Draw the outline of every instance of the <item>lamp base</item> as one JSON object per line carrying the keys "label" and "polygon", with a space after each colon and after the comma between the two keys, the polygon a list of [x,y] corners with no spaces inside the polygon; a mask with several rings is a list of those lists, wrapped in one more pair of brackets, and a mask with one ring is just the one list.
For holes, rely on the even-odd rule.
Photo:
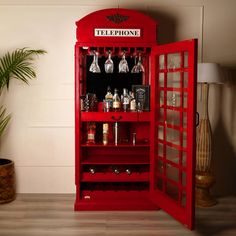
{"label": "lamp base", "polygon": [[196,202],[195,202],[197,207],[209,207],[214,206],[217,202],[210,194],[210,190],[209,192],[210,187],[214,184],[215,180],[213,176],[209,173],[197,173],[195,177],[196,183],[196,187],[195,192]]}

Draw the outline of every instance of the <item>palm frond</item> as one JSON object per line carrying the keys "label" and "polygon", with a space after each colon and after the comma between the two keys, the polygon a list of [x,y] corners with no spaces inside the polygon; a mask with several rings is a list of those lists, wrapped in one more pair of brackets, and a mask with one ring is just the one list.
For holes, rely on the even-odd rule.
{"label": "palm frond", "polygon": [[11,117],[10,114],[6,115],[5,116],[6,110],[7,109],[2,106],[0,106],[0,136],[1,136],[10,120]]}
{"label": "palm frond", "polygon": [[[7,52],[4,56],[0,58],[0,95],[5,86],[8,90],[9,84],[11,79],[17,79],[27,84],[29,83],[29,80],[35,78],[36,76],[33,63],[35,56],[41,55],[46,53],[46,51],[44,50],[32,50],[27,48],[23,48],[21,49],[17,49],[11,53]],[[6,110],[7,109],[2,106],[0,106],[0,136],[1,136],[10,120],[11,117],[10,114],[6,114]]]}
{"label": "palm frond", "polygon": [[33,66],[33,62],[35,58],[35,56],[44,54],[47,52],[44,50],[33,50],[25,48],[21,48],[23,49],[18,49],[14,51],[11,53],[7,52],[1,59],[0,57],[0,92],[5,87],[9,88],[9,84],[11,79],[14,78],[22,81],[23,82],[28,84],[29,80],[35,78],[36,74]]}

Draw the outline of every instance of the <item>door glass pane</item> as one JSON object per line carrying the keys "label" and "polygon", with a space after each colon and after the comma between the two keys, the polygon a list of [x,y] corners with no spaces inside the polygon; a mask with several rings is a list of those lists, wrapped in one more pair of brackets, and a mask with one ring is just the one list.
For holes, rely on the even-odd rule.
{"label": "door glass pane", "polygon": [[187,68],[188,66],[188,52],[184,52],[184,68]]}
{"label": "door glass pane", "polygon": [[183,147],[186,148],[187,144],[187,133],[185,132],[183,132],[183,139],[182,144],[183,142]]}
{"label": "door glass pane", "polygon": [[179,111],[175,111],[173,110],[167,109],[167,124],[169,124],[179,126],[180,124],[180,113]]}
{"label": "door glass pane", "polygon": [[178,187],[174,185],[169,182],[167,182],[166,185],[166,194],[171,198],[176,201],[178,201],[178,194],[179,190],[178,192]]}
{"label": "door glass pane", "polygon": [[176,149],[172,147],[168,146],[166,146],[166,158],[171,161],[177,164],[179,163],[179,150]]}
{"label": "door glass pane", "polygon": [[184,191],[181,195],[181,205],[184,209],[186,206],[186,194]]}
{"label": "door glass pane", "polygon": [[160,87],[164,87],[164,73],[159,73],[159,85]]}
{"label": "door glass pane", "polygon": [[159,159],[157,163],[158,173],[164,174],[163,173],[163,162],[160,160]]}
{"label": "door glass pane", "polygon": [[180,145],[180,132],[177,130],[169,128],[166,128],[166,141],[169,142],[173,143],[177,145]]}
{"label": "door glass pane", "polygon": [[187,113],[185,112],[183,112],[183,127],[186,128],[187,128]]}
{"label": "door glass pane", "polygon": [[168,54],[167,57],[167,69],[173,69],[180,68],[181,64],[181,54],[179,53],[174,53],[172,54]]}
{"label": "door glass pane", "polygon": [[160,106],[161,108],[164,104],[164,91],[160,91],[160,99],[159,104],[160,102]]}
{"label": "door glass pane", "polygon": [[176,182],[178,182],[179,176],[179,169],[172,166],[173,165],[167,164],[166,166],[166,170],[167,178],[172,180]]}
{"label": "door glass pane", "polygon": [[172,91],[168,91],[167,94],[167,105],[169,106],[176,107],[180,107],[180,101],[181,103],[180,97],[180,93],[178,92]]}
{"label": "door glass pane", "polygon": [[182,186],[184,186],[185,188],[186,184],[186,173],[184,172],[182,172]]}
{"label": "door glass pane", "polygon": [[188,72],[184,72],[184,88],[187,88],[188,86]]}
{"label": "door glass pane", "polygon": [[156,185],[157,189],[158,189],[162,191],[163,189],[163,179],[162,179],[158,177],[157,180],[157,187]]}
{"label": "door glass pane", "polygon": [[164,156],[163,153],[163,144],[159,143],[158,144],[158,156],[163,157]]}
{"label": "door glass pane", "polygon": [[188,96],[188,94],[186,93],[184,93],[184,108],[187,108]]}
{"label": "door glass pane", "polygon": [[186,152],[182,152],[182,166],[186,167]]}
{"label": "door glass pane", "polygon": [[165,56],[163,55],[159,55],[159,69],[164,69],[164,60]]}
{"label": "door glass pane", "polygon": [[162,108],[159,109],[158,120],[160,122],[164,122],[164,109]]}
{"label": "door glass pane", "polygon": [[164,135],[163,137],[164,133],[164,128],[161,126],[159,126],[158,129],[158,138],[162,140],[164,139]]}
{"label": "door glass pane", "polygon": [[180,88],[181,86],[180,72],[171,72],[167,73],[167,87]]}

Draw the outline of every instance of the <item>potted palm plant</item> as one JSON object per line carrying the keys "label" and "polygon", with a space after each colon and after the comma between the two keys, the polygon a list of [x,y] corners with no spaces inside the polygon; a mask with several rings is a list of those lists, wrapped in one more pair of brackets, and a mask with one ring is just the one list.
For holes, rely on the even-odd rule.
{"label": "potted palm plant", "polygon": [[[36,78],[36,74],[33,66],[34,62],[35,56],[47,53],[43,50],[33,50],[26,48],[21,49],[15,49],[12,53],[8,52],[0,58],[0,96],[4,89],[9,89],[10,81],[12,79],[16,79],[28,84],[30,79]],[[4,203],[9,202],[15,199],[16,194],[15,185],[15,179],[14,162],[9,159],[0,158],[0,203]],[[4,106],[0,106],[0,137],[1,137],[9,122],[11,117],[10,114],[6,114],[6,109]]]}

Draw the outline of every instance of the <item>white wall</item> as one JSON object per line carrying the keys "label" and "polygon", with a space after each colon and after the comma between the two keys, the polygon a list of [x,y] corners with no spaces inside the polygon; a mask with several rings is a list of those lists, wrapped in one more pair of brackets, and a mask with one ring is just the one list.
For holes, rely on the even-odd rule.
{"label": "white wall", "polygon": [[[233,10],[236,4],[233,0],[223,1],[172,0],[140,1],[108,1],[104,0],[96,1],[89,0],[77,1],[73,0],[49,1],[29,1],[0,0],[0,55],[15,48],[28,47],[36,49],[41,48],[47,50],[48,54],[39,57],[37,61],[37,79],[31,82],[30,86],[23,85],[16,81],[12,83],[9,91],[6,95],[5,100],[8,110],[12,115],[11,123],[1,142],[1,156],[14,159],[16,166],[19,193],[70,193],[75,191],[74,182],[74,66],[75,21],[95,10],[117,6],[127,8],[138,9],[160,21],[159,38],[159,43],[195,38],[199,38],[199,60],[214,61],[226,66],[235,66],[235,38],[236,33],[233,24],[236,19]],[[236,143],[236,127],[228,128],[235,120],[235,116],[231,116],[232,105],[228,106],[228,101],[232,102],[234,92],[230,86],[224,86],[223,90],[218,88],[211,88],[211,93],[218,96],[219,92],[223,97],[224,111],[225,116],[222,121],[225,127],[225,131],[233,150],[227,154],[233,155],[235,161]],[[215,105],[215,101],[211,99],[211,108],[216,115],[210,117],[215,128],[219,118],[219,110]],[[229,10],[227,14],[223,14],[225,10]],[[223,19],[227,24],[226,28]]]}

